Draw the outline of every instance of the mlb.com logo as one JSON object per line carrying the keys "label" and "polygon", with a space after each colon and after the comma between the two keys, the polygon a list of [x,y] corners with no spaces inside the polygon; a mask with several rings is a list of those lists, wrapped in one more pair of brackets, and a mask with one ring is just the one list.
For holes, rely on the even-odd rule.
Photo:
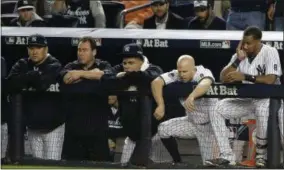
{"label": "mlb.com logo", "polygon": [[[77,46],[79,43],[80,38],[72,38],[71,41],[71,45],[73,46]],[[95,39],[96,43],[97,46],[101,46],[102,44],[102,39]]]}
{"label": "mlb.com logo", "polygon": [[230,46],[230,42],[229,40],[225,40],[221,41],[215,40],[211,41],[213,40],[201,40],[200,43],[200,48],[205,48],[220,49],[228,49],[232,46]]}

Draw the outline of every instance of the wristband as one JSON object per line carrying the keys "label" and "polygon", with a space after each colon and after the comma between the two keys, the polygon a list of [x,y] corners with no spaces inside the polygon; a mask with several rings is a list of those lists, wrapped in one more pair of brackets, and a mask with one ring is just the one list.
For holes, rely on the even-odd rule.
{"label": "wristband", "polygon": [[256,81],[256,77],[251,75],[245,74],[245,76],[244,74],[245,78],[246,81],[255,82]]}
{"label": "wristband", "polygon": [[235,68],[238,68],[239,64],[240,64],[241,60],[237,58],[233,63],[231,66]]}

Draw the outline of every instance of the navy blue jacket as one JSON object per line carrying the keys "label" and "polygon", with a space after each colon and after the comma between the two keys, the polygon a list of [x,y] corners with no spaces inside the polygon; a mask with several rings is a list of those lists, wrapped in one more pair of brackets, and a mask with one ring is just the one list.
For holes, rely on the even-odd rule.
{"label": "navy blue jacket", "polygon": [[23,110],[24,112],[26,125],[31,129],[46,131],[50,131],[63,124],[65,120],[65,116],[61,111],[61,101],[58,95],[60,93],[52,93],[46,94],[39,93],[47,91],[59,92],[58,76],[61,69],[61,65],[59,61],[55,58],[49,55],[43,63],[39,65],[35,65],[32,61],[27,58],[20,59],[19,61],[15,63],[10,72],[8,76],[9,89],[11,93],[16,93],[22,91],[37,91],[38,93],[29,92],[23,94]]}
{"label": "navy blue jacket", "polygon": [[[105,133],[108,128],[108,115],[112,113],[110,107],[108,104],[108,99],[107,92],[104,87],[100,80],[89,80],[85,79],[77,83],[71,84],[65,84],[62,82],[60,91],[64,93],[64,110],[67,115],[66,124],[66,130],[69,134],[80,135],[94,135],[100,133]],[[60,74],[62,79],[68,71],[75,70],[83,70],[83,65],[78,62],[77,60],[66,65]],[[96,61],[93,66],[89,68],[90,70],[96,68],[101,70],[110,69],[111,67],[108,62],[96,59]]]}

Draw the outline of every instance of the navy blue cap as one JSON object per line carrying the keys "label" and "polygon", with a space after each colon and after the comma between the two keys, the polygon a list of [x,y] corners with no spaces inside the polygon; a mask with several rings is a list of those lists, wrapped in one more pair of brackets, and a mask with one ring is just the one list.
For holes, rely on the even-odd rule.
{"label": "navy blue cap", "polygon": [[38,34],[33,34],[35,35],[32,35],[28,37],[28,41],[27,45],[30,46],[36,46],[45,47],[47,46],[47,42],[46,38],[42,35]]}
{"label": "navy blue cap", "polygon": [[123,50],[121,54],[120,55],[124,58],[133,58],[131,57],[140,58],[142,60],[144,60],[143,51],[142,47],[139,44],[133,43],[129,44],[128,44],[123,47]]}
{"label": "navy blue cap", "polygon": [[26,0],[19,0],[17,3],[17,8],[18,10],[27,9],[35,9],[35,8],[31,2],[32,1]]}

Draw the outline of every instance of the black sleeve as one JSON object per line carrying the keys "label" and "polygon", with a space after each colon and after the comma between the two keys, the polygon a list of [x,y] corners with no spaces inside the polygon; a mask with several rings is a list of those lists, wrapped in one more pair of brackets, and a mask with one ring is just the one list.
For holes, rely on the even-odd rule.
{"label": "black sleeve", "polygon": [[108,70],[112,68],[110,63],[106,61],[102,61],[100,65],[100,70],[105,71],[103,70]]}
{"label": "black sleeve", "polygon": [[195,18],[194,18],[192,19],[188,22],[188,29],[193,30],[197,29],[196,26],[195,21],[196,23]]}
{"label": "black sleeve", "polygon": [[131,72],[127,73],[126,74],[123,79],[129,84],[136,85],[142,87],[148,87],[153,80],[163,73],[162,69],[160,67],[156,66],[150,66],[149,68],[144,71]]}
{"label": "black sleeve", "polygon": [[2,56],[1,58],[1,78],[5,78],[7,75],[7,71],[6,62],[4,58]]}
{"label": "black sleeve", "polygon": [[7,78],[8,83],[9,85],[9,89],[13,91],[16,90],[22,90],[24,88],[28,87],[29,80],[29,76],[26,74],[28,70],[27,63],[28,62],[22,59],[15,63],[11,69],[9,74]]}
{"label": "black sleeve", "polygon": [[59,76],[60,80],[63,80],[64,76],[68,73],[68,71],[74,70],[75,66],[76,65],[72,62],[70,63],[69,63],[60,71]]}
{"label": "black sleeve", "polygon": [[38,78],[39,79],[33,79],[32,82],[34,88],[36,88],[36,90],[44,90],[44,91],[48,89],[49,88],[51,84],[53,84],[57,83],[60,77],[59,77],[62,66],[61,65],[59,62],[54,62],[54,63],[47,65],[45,70],[44,71]]}
{"label": "black sleeve", "polygon": [[150,66],[149,68],[144,71],[144,75],[152,81],[153,80],[159,76],[163,73],[163,71],[160,67],[156,66]]}
{"label": "black sleeve", "polygon": [[37,20],[35,21],[30,25],[33,27],[46,27],[47,25],[47,23],[45,21]]}
{"label": "black sleeve", "polygon": [[123,66],[120,64],[113,67],[108,68],[110,69],[105,69],[104,71],[104,75],[102,76],[102,80],[111,79],[115,79],[117,74],[122,71],[123,71]]}

